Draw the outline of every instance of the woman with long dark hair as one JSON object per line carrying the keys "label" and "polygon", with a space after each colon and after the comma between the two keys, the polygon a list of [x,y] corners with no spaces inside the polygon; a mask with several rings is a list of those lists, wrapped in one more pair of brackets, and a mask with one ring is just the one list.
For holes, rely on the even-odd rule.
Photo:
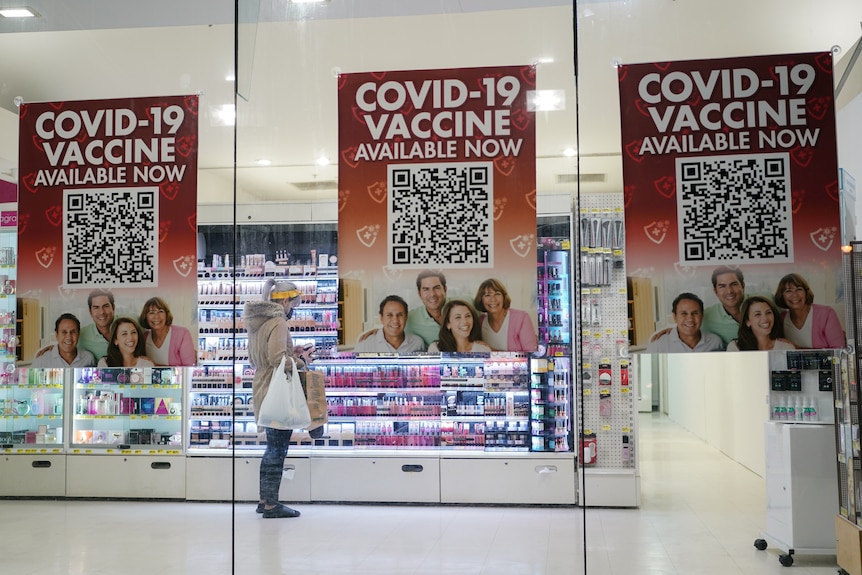
{"label": "woman with long dark hair", "polygon": [[152,367],[155,365],[150,358],[145,355],[145,341],[143,331],[137,321],[131,317],[124,316],[115,318],[111,326],[107,355],[99,360],[98,367]]}
{"label": "woman with long dark hair", "polygon": [[727,347],[727,351],[766,350],[791,350],[796,348],[789,340],[784,338],[784,333],[778,310],[774,303],[767,298],[760,296],[751,296],[743,301],[740,309],[742,320],[738,330],[738,337],[730,342]]}
{"label": "woman with long dark hair", "polygon": [[471,352],[490,352],[491,348],[481,340],[481,324],[477,313],[470,303],[464,300],[457,299],[448,301],[442,310],[443,324],[440,328],[438,341],[432,343],[427,350],[432,353],[441,351],[466,353]]}

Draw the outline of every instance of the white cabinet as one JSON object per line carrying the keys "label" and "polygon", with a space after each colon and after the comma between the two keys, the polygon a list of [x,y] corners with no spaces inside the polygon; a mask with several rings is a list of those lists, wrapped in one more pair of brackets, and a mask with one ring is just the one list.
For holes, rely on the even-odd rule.
{"label": "white cabinet", "polygon": [[834,552],[836,544],[834,524],[834,518],[838,511],[835,430],[832,425],[812,425],[769,422],[765,424],[766,448],[767,527],[764,537],[770,544],[782,550],[802,553]]}
{"label": "white cabinet", "polygon": [[182,455],[114,455],[106,453],[99,453],[90,455],[68,455],[66,461],[67,470],[66,485],[66,496],[73,497],[128,498],[155,499],[185,499],[186,457]]}
{"label": "white cabinet", "polygon": [[[206,501],[229,501],[233,498],[237,501],[259,501],[259,472],[261,459],[259,455],[238,456],[234,459],[226,455],[209,457],[203,456],[191,456],[187,459],[186,496],[187,500]],[[306,502],[310,500],[310,466],[308,457],[291,457],[289,454],[284,464],[284,473],[279,493],[281,500],[289,502]],[[232,487],[231,465],[235,471],[235,488]]]}
{"label": "white cabinet", "polygon": [[464,456],[460,457],[447,455],[441,459],[441,502],[446,503],[533,504],[575,504],[577,479],[573,454],[562,454],[558,457],[520,457],[515,454],[508,454],[504,457],[486,453],[481,458]]}
{"label": "white cabinet", "polygon": [[313,481],[311,487],[311,498],[316,501],[397,502],[435,503],[440,501],[440,460],[435,456],[411,456],[400,454],[389,454],[340,457],[336,455],[310,458]]}
{"label": "white cabinet", "polygon": [[66,496],[66,454],[34,454],[17,453],[0,455],[0,496],[57,497]]}

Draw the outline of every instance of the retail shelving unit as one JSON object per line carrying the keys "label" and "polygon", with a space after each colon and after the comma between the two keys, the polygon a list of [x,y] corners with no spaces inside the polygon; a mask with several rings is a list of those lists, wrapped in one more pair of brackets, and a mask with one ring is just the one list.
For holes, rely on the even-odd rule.
{"label": "retail shelving unit", "polygon": [[78,368],[65,370],[66,386],[69,391],[66,413],[71,421],[67,462],[67,496],[79,497],[170,498],[181,499],[185,498],[185,456],[183,444],[183,394],[186,369],[169,368]]}
{"label": "retail shelving unit", "polygon": [[[266,277],[291,279],[305,295],[290,330],[295,343],[314,342],[318,358],[311,366],[325,373],[330,417],[323,436],[315,439],[302,429],[294,432],[287,465],[293,480],[282,483],[284,497],[292,500],[575,504],[577,483],[572,446],[571,397],[571,281],[568,245],[543,245],[548,256],[545,284],[554,297],[543,300],[548,326],[556,330],[553,343],[547,330],[543,349],[553,352],[533,362],[526,354],[498,354],[480,357],[425,355],[406,357],[366,354],[360,357],[335,351],[339,330],[356,331],[337,296],[338,289],[351,289],[350,281],[339,282],[335,268],[318,268],[319,259],[304,255],[328,250],[324,244],[313,250],[310,239],[292,236],[288,226],[262,226],[266,232],[241,232],[250,237],[266,237],[272,253],[253,255],[265,245],[247,244],[228,270],[229,258],[208,252],[199,274],[201,365],[193,371],[188,392],[189,413],[187,498],[192,499],[253,499],[257,497],[257,470],[264,445],[254,423],[251,395],[252,370],[247,361],[247,345],[240,312],[246,300],[258,298]],[[299,256],[290,256],[277,239],[289,237]],[[218,479],[231,473],[231,464],[236,475],[236,489]],[[331,311],[341,323],[333,326],[326,315]],[[465,475],[476,479],[465,483]]]}
{"label": "retail shelving unit", "polygon": [[[61,370],[36,370],[16,369],[16,327],[22,327],[17,314],[18,304],[15,293],[17,236],[15,227],[0,228],[0,496],[61,496],[65,494],[64,405],[64,378]],[[30,334],[24,338],[32,346],[33,337],[38,344],[38,322],[29,322]]]}
{"label": "retail shelving unit", "polygon": [[578,390],[582,401],[579,449],[581,487],[578,500],[585,506],[634,507],[640,503],[640,483],[637,459],[637,398],[635,374],[629,352],[628,298],[624,258],[623,194],[595,194],[581,197],[579,212],[579,282],[580,287],[581,371]]}
{"label": "retail shelving unit", "polygon": [[0,496],[62,496],[66,494],[66,460],[64,444],[64,370],[48,369],[19,369],[5,372],[11,377],[6,377],[0,387],[0,404],[2,408],[0,415],[0,490]]}
{"label": "retail shelving unit", "polygon": [[[229,447],[234,440],[239,448],[260,446],[251,403],[251,382],[253,371],[248,359],[248,337],[243,323],[242,310],[246,302],[260,300],[263,286],[267,278],[291,280],[302,293],[302,303],[289,322],[294,345],[312,345],[325,356],[337,347],[337,307],[338,280],[336,268],[309,266],[273,266],[267,271],[262,265],[245,266],[235,269],[206,268],[199,271],[199,366],[193,370],[189,392],[190,420],[189,448],[192,453],[200,448]],[[244,256],[250,259],[258,256]]]}
{"label": "retail shelving unit", "polygon": [[862,242],[851,242],[852,250],[844,256],[844,274],[847,297],[846,308],[846,324],[848,339],[854,346],[841,354],[840,377],[835,388],[835,422],[836,426],[838,513],[834,518],[837,543],[837,562],[843,572],[853,575],[862,575],[862,441],[860,437],[860,421],[862,417],[858,381],[862,360],[858,352],[862,346]]}
{"label": "retail shelving unit", "polygon": [[769,546],[779,550],[779,562],[785,566],[793,565],[795,555],[829,555],[835,553],[835,539],[832,527],[838,499],[835,457],[835,434],[832,405],[835,383],[841,375],[839,357],[843,352],[835,350],[770,351],[770,420],[765,424],[766,452],[765,480],[767,493],[767,512],[766,529],[754,543],[761,551]]}
{"label": "retail shelving unit", "polygon": [[[570,232],[571,220],[566,216],[556,227],[556,236],[542,235],[539,239],[537,249],[537,300],[538,306],[539,344],[544,357],[534,360],[531,366],[531,447],[532,451],[561,452],[571,452],[573,444],[573,421],[572,370],[573,338],[575,331],[573,308],[573,287]],[[546,233],[550,233],[553,226],[550,222]],[[539,218],[541,228],[543,218]]]}

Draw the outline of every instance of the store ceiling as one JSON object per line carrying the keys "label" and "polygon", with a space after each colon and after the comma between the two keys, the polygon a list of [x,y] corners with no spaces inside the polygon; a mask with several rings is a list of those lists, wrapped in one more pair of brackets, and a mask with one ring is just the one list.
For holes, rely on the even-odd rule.
{"label": "store ceiling", "polygon": [[[581,192],[619,192],[622,188],[617,94],[613,61],[634,62],[826,50],[839,45],[845,57],[860,34],[862,1],[764,0],[727,0],[722,3],[682,1],[590,0],[577,3],[579,65],[578,94],[575,89],[572,3],[561,0],[333,0],[324,6],[292,6],[284,0],[261,0],[259,13],[243,11],[242,21],[260,21],[259,26],[240,25],[240,98],[237,108],[236,178],[239,202],[332,201],[337,198],[336,72],[526,64],[551,56],[554,62],[538,65],[538,89],[563,90],[566,110],[537,113],[537,190],[540,196],[574,193],[577,186],[578,160],[561,155],[565,147],[579,145]],[[233,0],[89,0],[72,3],[62,0],[26,0],[42,17],[25,22],[0,21],[0,114],[14,112],[16,95],[27,101],[44,101],[201,93],[199,197],[202,203],[233,202],[234,130],[219,119],[220,107],[233,102],[233,82],[225,79],[233,70]],[[14,177],[15,154],[0,153],[0,177]],[[334,160],[328,167],[315,163],[322,153]],[[270,158],[273,165],[260,168],[256,160]],[[0,6],[21,5],[9,0],[0,0]]]}

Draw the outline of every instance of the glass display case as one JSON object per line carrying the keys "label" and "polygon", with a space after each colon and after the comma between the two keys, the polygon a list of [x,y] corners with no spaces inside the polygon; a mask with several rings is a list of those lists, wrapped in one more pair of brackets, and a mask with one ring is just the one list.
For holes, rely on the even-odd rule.
{"label": "glass display case", "polygon": [[546,451],[567,452],[571,450],[572,436],[571,357],[531,358],[530,415],[531,451]]}
{"label": "glass display case", "polygon": [[444,353],[440,359],[441,386],[445,395],[445,408],[441,420],[441,447],[448,448],[490,451],[528,451],[530,447],[529,418],[530,414],[529,371],[530,366],[528,356],[524,354],[499,352],[489,354],[454,354]]}
{"label": "glass display case", "polygon": [[69,442],[72,454],[85,453],[163,454],[181,454],[183,450],[183,408],[184,368],[155,367],[151,368],[77,368],[71,371],[73,380],[71,385],[72,421]]}
{"label": "glass display case", "polygon": [[539,341],[549,356],[571,356],[572,346],[572,331],[571,316],[572,304],[571,295],[572,281],[570,275],[571,266],[570,257],[570,243],[568,239],[550,238],[542,238],[538,247],[537,285]]}
{"label": "glass display case", "polygon": [[[312,367],[325,375],[329,422],[323,437],[312,440],[316,446],[384,449],[399,448],[421,449],[438,448],[441,443],[441,410],[442,400],[440,384],[439,358],[435,356],[397,357],[356,357],[352,354],[344,354],[336,358],[322,359],[313,362]],[[301,434],[291,440],[298,443],[311,441]]]}
{"label": "glass display case", "polygon": [[530,402],[530,450],[535,451],[572,451],[574,397],[572,393],[574,382],[572,375],[573,339],[578,319],[573,311],[575,278],[572,263],[571,216],[542,216],[538,217],[537,275],[538,331],[541,357],[531,361]]}
{"label": "glass display case", "polygon": [[188,446],[192,450],[232,447],[257,449],[265,444],[265,438],[258,432],[254,422],[251,384],[254,372],[248,357],[248,338],[242,315],[245,303],[261,300],[264,283],[270,279],[293,281],[302,294],[301,304],[288,322],[294,346],[314,346],[317,356],[327,356],[337,349],[339,334],[339,286],[335,237],[336,225],[325,224],[259,224],[243,226],[199,225],[198,244],[198,334],[199,364],[192,372],[188,400],[190,406]]}
{"label": "glass display case", "polygon": [[19,368],[16,373],[14,369],[0,386],[0,445],[6,453],[62,453],[64,444],[64,369],[47,369]]}

